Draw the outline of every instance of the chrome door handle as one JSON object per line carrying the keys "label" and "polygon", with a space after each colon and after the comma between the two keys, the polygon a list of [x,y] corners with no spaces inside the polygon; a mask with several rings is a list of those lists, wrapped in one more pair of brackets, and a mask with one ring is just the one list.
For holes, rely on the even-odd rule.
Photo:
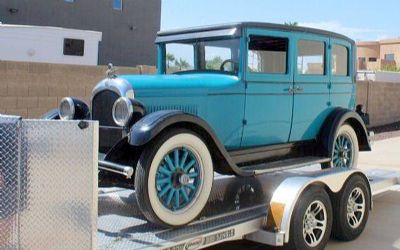
{"label": "chrome door handle", "polygon": [[304,90],[302,87],[298,86],[296,86],[294,90],[294,91],[298,93],[299,92],[303,92]]}
{"label": "chrome door handle", "polygon": [[284,89],[290,94],[293,94],[294,92],[294,91],[293,87],[289,87],[288,89]]}

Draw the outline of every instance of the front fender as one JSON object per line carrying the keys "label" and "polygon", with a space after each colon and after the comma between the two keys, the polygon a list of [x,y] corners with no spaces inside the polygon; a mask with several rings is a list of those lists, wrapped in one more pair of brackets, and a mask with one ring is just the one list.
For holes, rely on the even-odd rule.
{"label": "front fender", "polygon": [[166,128],[174,124],[183,123],[181,122],[187,123],[196,124],[200,126],[206,130],[209,134],[214,135],[214,133],[207,123],[198,117],[178,110],[168,110],[164,111],[160,111],[149,114],[144,117],[134,124],[130,130],[129,134],[128,139],[129,144],[133,146],[142,146],[150,141]]}
{"label": "front fender", "polygon": [[337,108],[331,113],[325,121],[320,133],[319,139],[320,143],[323,147],[324,155],[331,157],[332,153],[335,137],[340,126],[346,123],[352,126],[356,133],[358,138],[360,151],[371,151],[371,148],[366,127],[360,115],[355,112],[351,110],[341,108]]}
{"label": "front fender", "polygon": [[210,148],[210,152],[218,159],[226,163],[224,164],[219,164],[218,169],[220,173],[233,173],[240,176],[250,176],[255,174],[250,171],[245,172],[240,169],[231,158],[223,145],[219,140],[211,127],[202,119],[198,117],[179,110],[165,110],[163,111],[158,111],[147,115],[133,125],[128,135],[128,143],[133,146],[143,146],[149,142],[164,130],[170,127],[177,126],[183,126],[194,131],[199,133],[203,137]]}
{"label": "front fender", "polygon": [[48,120],[58,120],[60,119],[59,115],[59,111],[58,109],[54,109],[46,113],[41,116],[41,119]]}

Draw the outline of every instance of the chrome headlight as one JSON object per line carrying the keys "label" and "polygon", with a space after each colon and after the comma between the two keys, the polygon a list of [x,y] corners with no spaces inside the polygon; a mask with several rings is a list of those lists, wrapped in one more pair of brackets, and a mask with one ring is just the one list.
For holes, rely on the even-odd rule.
{"label": "chrome headlight", "polygon": [[70,97],[66,97],[62,99],[59,106],[59,115],[61,120],[70,120],[74,119],[75,113],[75,107],[74,100]]}
{"label": "chrome headlight", "polygon": [[66,97],[61,100],[59,107],[59,115],[61,120],[87,119],[90,118],[90,110],[88,106],[82,101],[76,98],[68,97]]}
{"label": "chrome headlight", "polygon": [[120,98],[116,100],[113,106],[112,113],[113,119],[115,123],[119,126],[123,127],[128,125],[132,117],[134,109],[133,105],[130,99],[126,97],[120,97]]}

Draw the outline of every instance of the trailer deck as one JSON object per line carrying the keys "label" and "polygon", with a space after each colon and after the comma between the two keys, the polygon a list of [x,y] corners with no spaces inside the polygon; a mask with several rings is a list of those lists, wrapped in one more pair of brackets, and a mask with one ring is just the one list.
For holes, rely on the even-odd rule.
{"label": "trailer deck", "polygon": [[[301,169],[267,174],[252,178],[241,178],[221,176],[216,177],[210,198],[208,203],[198,220],[184,227],[176,229],[166,229],[158,227],[146,221],[139,210],[134,191],[120,188],[103,188],[99,189],[98,218],[98,249],[198,249],[228,241],[246,238],[252,240],[257,240],[257,233],[265,224],[270,202],[275,190],[282,182],[291,177],[305,176],[310,177],[328,174],[331,171],[315,171],[315,167]],[[370,181],[373,195],[378,194],[400,183],[400,174],[396,172],[376,169],[366,173]],[[282,245],[283,235],[266,233],[263,240],[275,245]]]}

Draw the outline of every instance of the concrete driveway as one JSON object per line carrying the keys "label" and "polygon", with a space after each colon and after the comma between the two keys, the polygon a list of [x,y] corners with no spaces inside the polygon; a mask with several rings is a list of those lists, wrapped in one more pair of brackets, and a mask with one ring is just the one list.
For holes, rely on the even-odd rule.
{"label": "concrete driveway", "polygon": [[[371,211],[369,220],[365,230],[361,236],[357,240],[350,242],[342,242],[331,240],[326,248],[328,250],[355,250],[360,249],[364,250],[368,249],[375,250],[400,249],[400,187],[398,185],[389,191],[374,197],[374,209]],[[400,137],[378,141],[373,144],[373,152],[360,153],[359,162],[359,168],[366,170],[379,168],[380,169],[396,170],[400,171]],[[213,247],[209,249],[227,249],[231,250],[248,249],[280,249],[265,246],[246,241],[237,241]]]}

